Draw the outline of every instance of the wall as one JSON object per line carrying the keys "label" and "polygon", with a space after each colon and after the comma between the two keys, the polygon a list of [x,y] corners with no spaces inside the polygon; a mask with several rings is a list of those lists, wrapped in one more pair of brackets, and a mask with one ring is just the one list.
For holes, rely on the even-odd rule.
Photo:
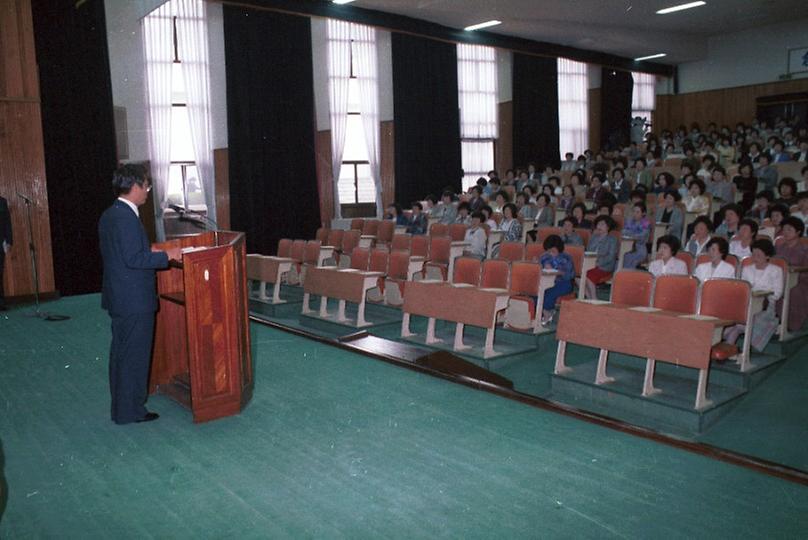
{"label": "wall", "polygon": [[40,292],[53,292],[55,288],[52,258],[50,226],[39,90],[30,0],[4,0],[0,15],[0,114],[0,195],[7,199],[12,221],[14,243],[5,260],[4,285],[6,297],[31,295],[34,291],[30,257],[25,203],[17,194],[22,194],[33,200],[32,209],[33,240],[36,246],[40,285]]}
{"label": "wall", "polygon": [[[680,64],[678,68],[679,93],[685,93],[773,82],[787,71],[787,49],[808,46],[808,18],[749,29],[741,32],[716,36],[708,39],[708,54],[705,60]],[[794,77],[801,78],[808,77],[808,73],[803,73]]]}

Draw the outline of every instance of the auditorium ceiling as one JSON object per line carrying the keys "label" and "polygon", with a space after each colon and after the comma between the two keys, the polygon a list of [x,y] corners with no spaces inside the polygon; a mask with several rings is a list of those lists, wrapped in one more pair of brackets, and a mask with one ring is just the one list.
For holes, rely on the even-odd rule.
{"label": "auditorium ceiling", "polygon": [[665,51],[668,57],[654,61],[672,64],[702,59],[707,55],[707,37],[800,18],[794,14],[806,13],[804,0],[707,0],[707,5],[666,15],[656,15],[657,10],[686,2],[685,0],[388,0],[358,0],[351,5],[413,17],[456,28],[461,28],[492,19],[502,20],[502,24],[489,30],[495,33],[593,50],[634,58]]}

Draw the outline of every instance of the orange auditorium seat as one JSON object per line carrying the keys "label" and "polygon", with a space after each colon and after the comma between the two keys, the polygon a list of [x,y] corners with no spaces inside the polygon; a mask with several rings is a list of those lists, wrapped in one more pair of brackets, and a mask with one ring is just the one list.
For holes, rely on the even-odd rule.
{"label": "orange auditorium seat", "polygon": [[504,242],[500,244],[499,254],[497,258],[513,262],[523,260],[525,257],[525,245],[521,242]]}
{"label": "orange auditorium seat", "polygon": [[614,274],[612,281],[611,298],[612,303],[631,306],[649,306],[651,298],[653,282],[653,275],[648,272],[639,270],[620,270]]}
{"label": "orange auditorium seat", "polygon": [[478,287],[480,284],[481,262],[478,258],[472,257],[458,257],[455,262],[452,282],[455,285],[461,285],[463,284]]}
{"label": "orange auditorium seat", "polygon": [[665,275],[657,278],[654,283],[652,306],[659,309],[689,314],[693,314],[697,312],[698,292],[699,282],[694,276],[672,275]]}

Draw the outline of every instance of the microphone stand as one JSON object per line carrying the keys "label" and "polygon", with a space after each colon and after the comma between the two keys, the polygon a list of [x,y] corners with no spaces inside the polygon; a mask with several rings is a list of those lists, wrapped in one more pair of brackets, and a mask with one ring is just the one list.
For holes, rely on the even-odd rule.
{"label": "microphone stand", "polygon": [[219,247],[219,229],[217,223],[203,214],[197,211],[185,209],[181,214],[180,219],[186,221],[193,223],[198,226],[204,227],[207,230],[213,230],[214,234],[215,246]]}
{"label": "microphone stand", "polygon": [[28,316],[39,318],[48,321],[62,321],[70,319],[70,316],[52,314],[40,311],[39,284],[39,280],[38,267],[36,253],[36,248],[33,236],[32,218],[31,214],[32,200],[29,198],[18,194],[25,202],[26,206],[27,226],[28,230],[29,250],[32,267],[32,274],[34,283],[35,311]]}

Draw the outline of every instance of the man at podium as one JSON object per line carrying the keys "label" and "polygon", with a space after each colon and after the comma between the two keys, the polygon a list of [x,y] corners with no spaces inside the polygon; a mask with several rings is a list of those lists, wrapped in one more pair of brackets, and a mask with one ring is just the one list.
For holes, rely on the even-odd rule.
{"label": "man at podium", "polygon": [[103,266],[102,306],[111,316],[112,338],[110,353],[109,374],[111,398],[111,418],[117,425],[155,420],[160,416],[145,409],[149,369],[154,331],[155,315],[158,305],[156,291],[155,270],[168,267],[169,259],[181,260],[179,247],[163,251],[153,251],[139,217],[138,207],[146,202],[151,186],[143,165],[128,164],[120,166],[114,173],[112,183],[117,199],[102,215],[98,227]]}

